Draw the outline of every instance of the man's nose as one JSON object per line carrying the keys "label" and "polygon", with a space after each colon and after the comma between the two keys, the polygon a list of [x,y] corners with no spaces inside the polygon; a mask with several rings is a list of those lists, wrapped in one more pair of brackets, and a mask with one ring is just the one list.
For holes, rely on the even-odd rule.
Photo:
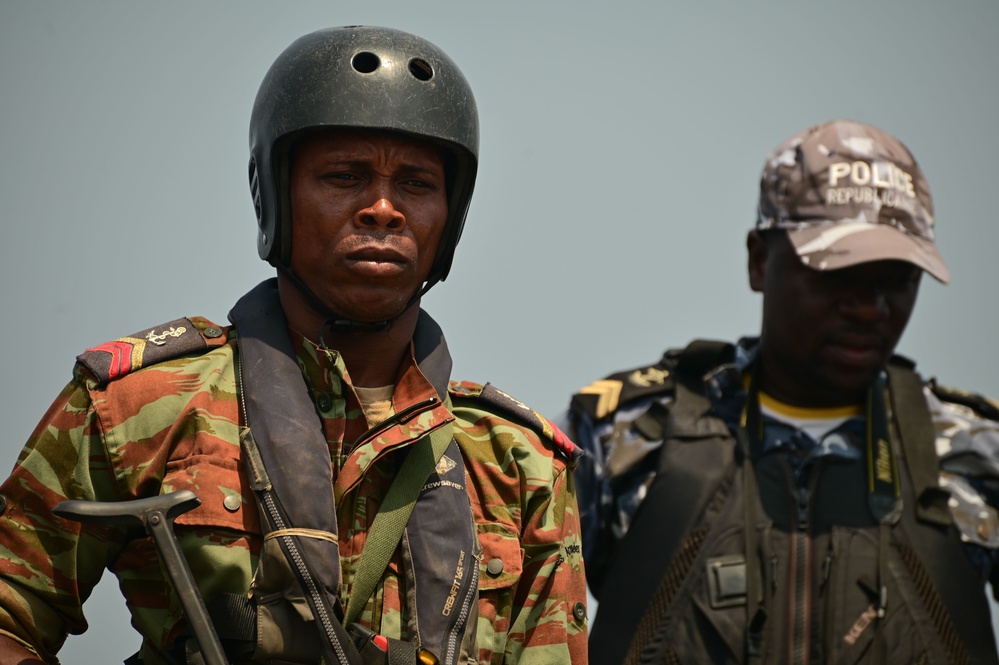
{"label": "man's nose", "polygon": [[878,321],[889,313],[887,293],[875,283],[869,283],[861,285],[857,285],[843,296],[841,303],[844,313],[857,320],[864,321]]}
{"label": "man's nose", "polygon": [[404,215],[398,211],[387,197],[382,197],[369,206],[358,211],[355,220],[358,226],[378,226],[393,230],[400,230],[405,227],[406,220]]}

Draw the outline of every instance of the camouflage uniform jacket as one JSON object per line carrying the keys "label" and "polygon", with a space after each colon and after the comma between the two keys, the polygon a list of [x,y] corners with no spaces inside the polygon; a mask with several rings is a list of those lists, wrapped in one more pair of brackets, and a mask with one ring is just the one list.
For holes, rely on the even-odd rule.
{"label": "camouflage uniform jacket", "polygon": [[[588,385],[573,397],[572,408],[554,421],[587,452],[575,470],[588,581],[597,599],[606,564],[617,543],[624,537],[655,476],[661,439],[650,435],[641,421],[650,408],[667,410],[672,401],[672,380],[665,361],[620,372]],[[936,446],[941,462],[940,484],[951,491],[951,511],[969,555],[985,581],[999,573],[999,481],[999,404],[987,398],[944,387],[931,380],[923,389],[937,432]],[[730,384],[742,382],[742,372],[755,357],[757,338],[746,337],[736,345],[735,363],[715,369],[709,381],[718,412],[726,412],[733,428],[745,395]],[[835,450],[824,451],[820,447],[813,455],[838,454]],[[723,395],[735,397],[737,404],[723,403]]]}
{"label": "camouflage uniform jacket", "polygon": [[[69,633],[78,634],[87,628],[82,605],[106,568],[117,576],[143,643],[143,656],[153,661],[158,650],[168,650],[185,628],[180,603],[163,574],[150,538],[122,528],[78,524],[52,517],[51,508],[65,498],[118,502],[183,489],[196,491],[203,504],[176,519],[175,530],[206,602],[223,593],[247,594],[262,543],[256,504],[241,461],[238,433],[241,422],[235,366],[239,348],[236,330],[191,317],[102,345],[112,361],[95,371],[78,362],[72,380],[47,412],[23,450],[11,476],[0,489],[6,504],[0,520],[0,629],[51,661]],[[528,409],[541,430],[480,398],[483,385],[451,382],[449,410],[438,401],[416,417],[371,434],[341,357],[292,335],[297,357],[323,425],[335,478],[342,572],[341,598],[349,597],[353,566],[365,541],[366,531],[398,465],[398,453],[439,422],[453,420],[454,436],[464,458],[468,491],[481,548],[477,635],[480,663],[586,663],[585,585],[571,467],[578,450],[545,420]],[[358,621],[387,636],[409,640],[405,580],[398,550]],[[432,387],[412,359],[400,371],[392,403],[397,412],[424,399]],[[165,348],[178,339],[193,340],[196,350],[177,355]],[[514,410],[527,408],[510,398]]]}

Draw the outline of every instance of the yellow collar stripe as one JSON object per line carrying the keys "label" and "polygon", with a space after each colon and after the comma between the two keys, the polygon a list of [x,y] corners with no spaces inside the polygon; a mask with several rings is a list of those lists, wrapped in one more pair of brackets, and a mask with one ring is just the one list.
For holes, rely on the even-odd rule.
{"label": "yellow collar stripe", "polygon": [[759,396],[759,402],[761,406],[777,414],[791,418],[800,419],[824,419],[845,418],[863,414],[864,410],[862,405],[857,405],[838,407],[799,407],[784,403],[760,391]]}

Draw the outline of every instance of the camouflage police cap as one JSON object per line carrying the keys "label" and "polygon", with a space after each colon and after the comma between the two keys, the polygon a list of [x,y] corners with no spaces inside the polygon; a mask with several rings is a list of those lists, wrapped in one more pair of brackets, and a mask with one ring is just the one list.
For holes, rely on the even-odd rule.
{"label": "camouflage police cap", "polygon": [[757,230],[785,229],[803,263],[817,270],[832,270],[871,261],[891,259],[909,262],[928,272],[944,284],[949,281],[949,273],[935,245],[932,197],[925,178],[913,156],[900,141],[883,131],[865,124],[848,120],[835,120],[811,127],[782,142],[768,158],[761,175]]}

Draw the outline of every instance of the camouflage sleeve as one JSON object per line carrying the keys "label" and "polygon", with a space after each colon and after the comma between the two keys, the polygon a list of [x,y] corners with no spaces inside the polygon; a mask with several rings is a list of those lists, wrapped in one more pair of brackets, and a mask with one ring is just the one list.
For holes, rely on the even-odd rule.
{"label": "camouflage sleeve", "polygon": [[607,510],[602,510],[602,506],[609,505],[609,485],[604,469],[604,448],[595,430],[594,425],[588,414],[582,411],[570,409],[555,419],[555,424],[564,430],[573,441],[583,449],[585,454],[581,457],[572,473],[577,491],[577,502],[579,507],[582,543],[584,560],[592,562],[597,552],[597,545],[600,533],[605,530],[607,523]]}
{"label": "camouflage sleeve", "polygon": [[3,510],[0,520],[0,631],[27,646],[44,659],[51,660],[69,633],[80,634],[87,626],[82,610],[83,603],[120,547],[124,533],[105,527],[89,527],[82,532],[79,524],[55,518],[51,512],[52,507],[64,499],[110,500],[114,498],[107,460],[100,442],[100,425],[85,386],[74,380],[62,392],[43,417],[21,453],[12,474],[0,488]]}
{"label": "camouflage sleeve", "polygon": [[481,385],[452,385],[456,437],[465,459],[469,493],[481,548],[477,639],[480,665],[557,665],[587,662],[587,616],[585,578],[581,549],[579,519],[571,467],[579,452],[552,424],[532,411],[535,426],[527,426],[510,411],[497,411],[483,394]]}
{"label": "camouflage sleeve", "polygon": [[82,606],[106,568],[117,576],[134,625],[149,648],[162,649],[172,645],[183,625],[179,598],[167,582],[151,539],[130,529],[79,523],[54,517],[50,510],[62,500],[124,501],[187,488],[197,493],[202,505],[176,518],[174,531],[207,603],[217,593],[242,593],[248,588],[260,531],[249,485],[239,466],[238,414],[234,370],[234,347],[218,327],[211,338],[219,348],[163,359],[139,369],[135,353],[107,354],[116,361],[133,363],[110,381],[82,361],[76,366],[75,377],[44,416],[20,456],[11,477],[0,487],[0,629],[52,661],[68,633],[79,634],[87,628]]}
{"label": "camouflage sleeve", "polygon": [[561,427],[564,422],[568,436],[586,452],[573,472],[579,489],[583,549],[589,587],[594,596],[599,599],[605,571],[617,543],[627,533],[632,520],[655,476],[658,453],[663,439],[651,437],[635,425],[635,421],[648,411],[654,401],[667,406],[671,400],[670,396],[658,395],[641,397],[597,417],[574,400],[568,412],[556,421]]}
{"label": "camouflage sleeve", "polygon": [[516,589],[504,664],[549,665],[587,662],[587,618],[585,576],[581,554],[580,533],[572,473],[562,465],[557,470],[554,478],[536,480],[546,484],[550,491],[544,491],[539,485],[535,501],[528,505],[524,515],[522,545],[524,552],[523,570]]}
{"label": "camouflage sleeve", "polygon": [[931,383],[924,391],[936,431],[936,445],[941,464],[940,484],[952,494],[949,503],[952,515],[968,554],[980,572],[984,582],[992,577],[994,583],[999,582],[999,405],[984,397]]}

